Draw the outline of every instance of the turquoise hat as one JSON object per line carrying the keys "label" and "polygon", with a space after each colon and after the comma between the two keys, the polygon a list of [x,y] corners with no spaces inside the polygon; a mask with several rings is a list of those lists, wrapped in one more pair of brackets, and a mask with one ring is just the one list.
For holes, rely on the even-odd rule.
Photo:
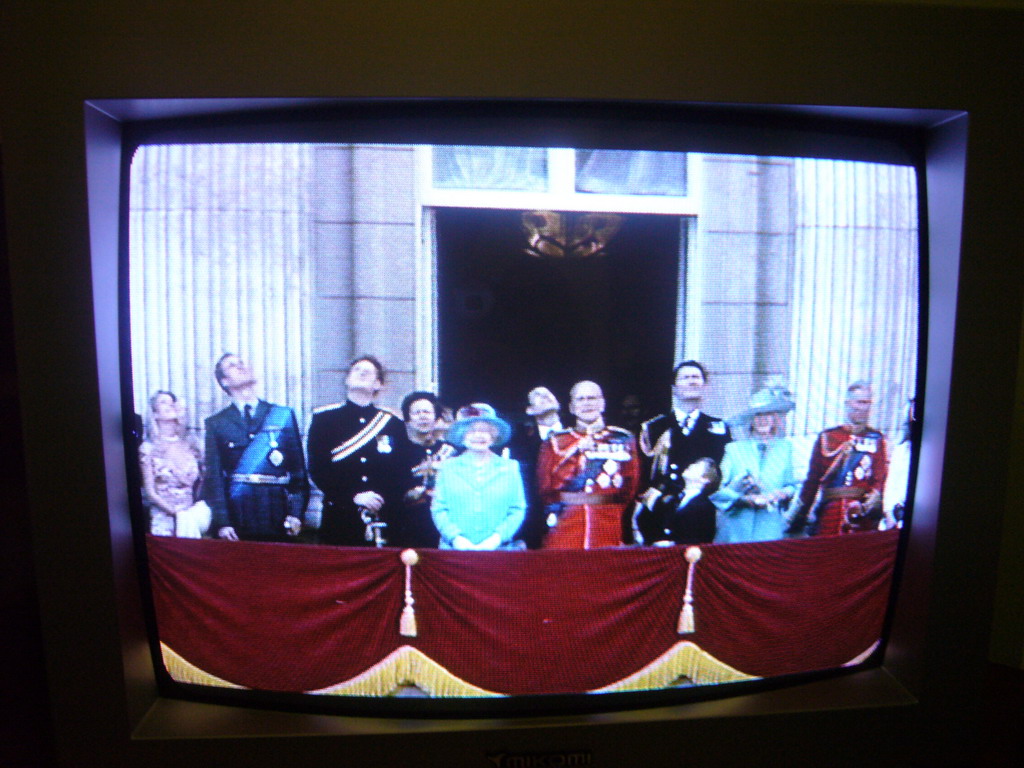
{"label": "turquoise hat", "polygon": [[755,415],[766,413],[774,413],[785,414],[795,408],[795,403],[792,393],[783,385],[770,385],[753,394],[747,409],[729,420],[730,424],[739,425],[749,424]]}
{"label": "turquoise hat", "polygon": [[494,408],[484,403],[474,403],[469,405],[461,407],[456,414],[456,421],[449,429],[446,437],[446,441],[458,447],[463,447],[465,435],[471,425],[477,422],[485,422],[495,427],[499,431],[494,443],[496,447],[504,446],[511,437],[512,429],[509,423],[498,417]]}

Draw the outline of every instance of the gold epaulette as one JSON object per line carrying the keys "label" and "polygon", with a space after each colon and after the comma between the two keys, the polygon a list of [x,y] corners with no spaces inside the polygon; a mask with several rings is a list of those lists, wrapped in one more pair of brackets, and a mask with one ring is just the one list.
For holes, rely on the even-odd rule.
{"label": "gold epaulette", "polygon": [[647,420],[642,422],[641,427],[643,430],[647,430],[651,424],[661,419],[665,418],[669,414],[660,414]]}

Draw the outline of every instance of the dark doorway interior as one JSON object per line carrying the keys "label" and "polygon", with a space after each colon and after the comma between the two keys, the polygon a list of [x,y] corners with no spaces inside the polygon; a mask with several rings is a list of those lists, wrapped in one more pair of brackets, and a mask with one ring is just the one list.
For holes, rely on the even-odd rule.
{"label": "dark doorway interior", "polygon": [[456,407],[472,401],[486,401],[510,418],[520,418],[528,390],[544,384],[566,405],[568,390],[575,381],[592,378],[605,388],[608,421],[615,424],[621,399],[627,394],[637,394],[649,414],[664,409],[668,402],[670,371],[673,362],[679,261],[683,229],[679,216],[629,214],[603,254],[588,257],[540,258],[525,254],[526,238],[521,225],[522,212],[473,209],[437,209],[440,394],[443,401]]}

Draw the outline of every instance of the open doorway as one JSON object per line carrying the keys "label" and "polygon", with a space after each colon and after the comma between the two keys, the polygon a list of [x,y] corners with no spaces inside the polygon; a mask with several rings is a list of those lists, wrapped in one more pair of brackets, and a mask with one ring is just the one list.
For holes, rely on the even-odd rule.
{"label": "open doorway", "polygon": [[681,254],[686,252],[684,221],[680,216],[627,213],[603,252],[589,256],[540,256],[527,254],[522,211],[449,208],[436,210],[439,389],[442,400],[454,406],[481,399],[510,416],[521,414],[528,390],[541,384],[550,387],[564,404],[571,384],[584,378],[596,381],[605,389],[608,422],[615,423],[623,396],[636,394],[649,414],[665,409],[668,401],[670,370],[673,363]]}

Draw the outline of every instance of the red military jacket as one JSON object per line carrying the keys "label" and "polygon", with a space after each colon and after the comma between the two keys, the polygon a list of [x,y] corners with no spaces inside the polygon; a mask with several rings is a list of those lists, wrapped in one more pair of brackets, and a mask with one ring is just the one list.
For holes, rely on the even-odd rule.
{"label": "red military jacket", "polygon": [[813,503],[820,488],[823,492],[849,488],[851,496],[855,495],[857,489],[862,489],[864,495],[871,491],[883,492],[888,470],[888,457],[886,441],[883,434],[874,428],[868,427],[855,433],[844,425],[825,430],[819,435],[812,452],[808,473],[800,494],[800,499],[805,510]]}
{"label": "red military jacket", "polygon": [[545,504],[562,502],[568,504],[628,504],[635,498],[640,472],[634,436],[628,431],[614,426],[606,426],[589,436],[575,428],[552,433],[542,447],[538,459],[537,476],[540,495]]}

